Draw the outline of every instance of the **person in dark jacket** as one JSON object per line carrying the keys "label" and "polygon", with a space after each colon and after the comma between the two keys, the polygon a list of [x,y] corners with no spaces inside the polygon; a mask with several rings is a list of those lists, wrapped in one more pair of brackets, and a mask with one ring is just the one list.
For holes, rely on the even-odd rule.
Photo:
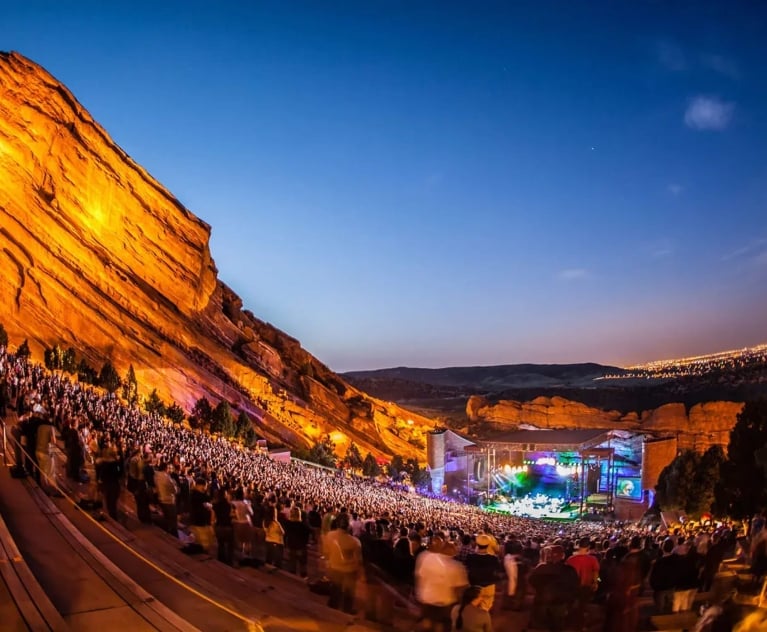
{"label": "person in dark jacket", "polygon": [[234,531],[232,518],[233,508],[227,497],[226,491],[222,488],[218,488],[216,492],[215,500],[212,505],[212,510],[215,517],[215,523],[214,530],[218,546],[217,557],[220,562],[232,566],[234,554]]}
{"label": "person in dark jacket", "polygon": [[650,573],[649,582],[653,592],[657,614],[668,614],[672,612],[673,599],[674,589],[677,581],[678,569],[678,556],[674,556],[673,551],[675,545],[673,539],[667,538],[663,543],[661,548],[663,556],[656,560]]}
{"label": "person in dark jacket", "polygon": [[210,501],[210,497],[207,493],[206,482],[204,478],[199,477],[195,480],[195,484],[190,493],[190,499],[189,526],[194,538],[195,543],[206,553],[211,547],[213,538],[213,530],[211,525],[212,517]]}
{"label": "person in dark jacket", "polygon": [[676,579],[675,589],[672,608],[673,612],[680,612],[689,611],[692,609],[697,588],[699,584],[699,577],[697,561],[697,552],[693,546],[686,552],[682,551],[674,554],[677,558],[678,572]]}
{"label": "person in dark jacket", "polygon": [[112,519],[118,520],[118,513],[117,509],[121,485],[122,473],[122,460],[117,448],[111,440],[107,439],[96,462],[96,473],[97,479],[107,512]]}
{"label": "person in dark jacket", "polygon": [[711,540],[711,545],[706,553],[701,574],[701,585],[700,587],[702,592],[707,592],[711,590],[715,576],[718,572],[725,555],[727,544],[718,533],[713,533]]}
{"label": "person in dark jacket", "polygon": [[571,566],[564,564],[564,548],[558,545],[544,548],[541,553],[542,562],[531,571],[528,578],[528,582],[535,592],[531,617],[531,626],[547,630],[551,632],[559,632],[564,629],[571,610],[578,596],[580,583],[577,572]]}
{"label": "person in dark jacket", "polygon": [[400,536],[393,548],[392,554],[393,560],[391,567],[392,574],[399,583],[404,584],[412,585],[414,581],[415,558],[413,554],[407,528],[403,527],[400,532]]}
{"label": "person in dark jacket", "polygon": [[288,520],[284,525],[285,529],[284,541],[287,552],[287,562],[288,570],[298,575],[303,578],[307,577],[308,544],[311,536],[311,530],[307,524],[302,518],[299,506],[293,506],[290,510]]}

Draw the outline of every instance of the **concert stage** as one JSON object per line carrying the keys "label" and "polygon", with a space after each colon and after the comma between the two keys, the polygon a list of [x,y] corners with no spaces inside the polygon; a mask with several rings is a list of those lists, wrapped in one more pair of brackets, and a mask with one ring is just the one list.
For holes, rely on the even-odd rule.
{"label": "concert stage", "polygon": [[485,507],[488,512],[540,519],[566,521],[574,520],[580,517],[580,511],[578,506],[559,498],[554,498],[540,494],[536,494],[517,499],[508,499],[504,497],[498,497],[490,504]]}
{"label": "concert stage", "polygon": [[642,470],[643,440],[641,436],[626,432],[603,429],[580,430],[517,430],[498,434],[483,441],[472,442],[448,430],[430,433],[428,437],[428,457],[434,489],[469,503],[482,505],[490,511],[544,519],[569,520],[589,515],[611,514],[618,500],[639,504],[645,500],[641,482]]}

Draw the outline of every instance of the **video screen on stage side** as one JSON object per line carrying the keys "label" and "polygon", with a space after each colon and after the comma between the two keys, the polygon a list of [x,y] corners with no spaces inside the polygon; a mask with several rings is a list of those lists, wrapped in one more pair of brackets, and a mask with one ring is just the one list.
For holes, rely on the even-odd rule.
{"label": "video screen on stage side", "polygon": [[629,478],[617,478],[615,495],[620,498],[624,498],[632,500],[641,501],[642,499],[641,479],[637,477],[633,477]]}

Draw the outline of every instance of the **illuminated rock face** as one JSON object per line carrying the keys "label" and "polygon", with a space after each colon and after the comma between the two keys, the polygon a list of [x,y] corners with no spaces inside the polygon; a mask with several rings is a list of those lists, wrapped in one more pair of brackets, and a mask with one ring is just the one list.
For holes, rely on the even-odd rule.
{"label": "illuminated rock face", "polygon": [[708,402],[695,405],[687,412],[683,403],[672,403],[639,414],[632,412],[624,415],[617,411],[605,411],[559,397],[539,397],[527,402],[504,400],[492,405],[481,396],[472,396],[467,403],[467,415],[471,421],[488,423],[500,426],[517,427],[524,424],[539,428],[554,429],[571,428],[575,429],[610,428],[649,432],[660,435],[674,435],[678,437],[679,448],[691,448],[704,451],[708,446],[715,444],[726,446],[729,440],[729,433],[743,407],[743,403],[731,402]]}
{"label": "illuminated rock face", "polygon": [[333,432],[342,454],[349,440],[377,455],[396,453],[423,458],[424,431],[434,426],[430,420],[359,393],[300,347],[299,342],[244,310],[240,299],[219,280],[209,249],[210,229],[118,147],[65,87],[36,64],[15,53],[0,53],[0,302],[0,319],[14,342],[28,337],[34,356],[40,360],[42,348],[56,344],[73,347],[97,368],[109,358],[122,374],[132,362],[144,394],[156,387],[163,398],[173,399],[189,411],[196,398],[205,395],[215,403],[223,398],[253,416],[262,435],[295,446],[310,445],[324,433]]}

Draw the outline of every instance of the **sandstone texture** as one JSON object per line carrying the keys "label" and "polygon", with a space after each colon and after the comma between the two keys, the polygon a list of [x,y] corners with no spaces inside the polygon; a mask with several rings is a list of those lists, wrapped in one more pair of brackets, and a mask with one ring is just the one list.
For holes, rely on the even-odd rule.
{"label": "sandstone texture", "polygon": [[132,363],[143,395],[155,387],[166,400],[176,400],[188,413],[197,397],[207,396],[214,404],[223,398],[251,415],[261,436],[295,447],[308,446],[327,432],[332,434],[341,454],[350,440],[377,456],[400,454],[424,459],[425,432],[434,426],[431,420],[370,397],[349,385],[301,347],[298,341],[244,309],[240,298],[219,279],[209,248],[210,228],[119,148],[66,88],[42,68],[17,53],[0,53],[0,267],[0,320],[14,343],[28,338],[34,357],[40,361],[43,349],[57,344],[73,347],[97,369],[109,359],[123,375]]}
{"label": "sandstone texture", "polygon": [[486,424],[495,428],[502,427],[514,428],[525,425],[545,429],[571,428],[575,429],[606,428],[631,430],[659,437],[674,436],[679,449],[690,448],[702,451],[714,444],[726,446],[729,440],[729,434],[744,404],[736,402],[709,402],[693,405],[688,412],[683,403],[671,403],[652,410],[623,414],[617,411],[606,411],[560,397],[539,397],[527,402],[502,400],[495,404],[480,396],[471,396],[467,402],[466,411],[470,420],[481,425]]}

